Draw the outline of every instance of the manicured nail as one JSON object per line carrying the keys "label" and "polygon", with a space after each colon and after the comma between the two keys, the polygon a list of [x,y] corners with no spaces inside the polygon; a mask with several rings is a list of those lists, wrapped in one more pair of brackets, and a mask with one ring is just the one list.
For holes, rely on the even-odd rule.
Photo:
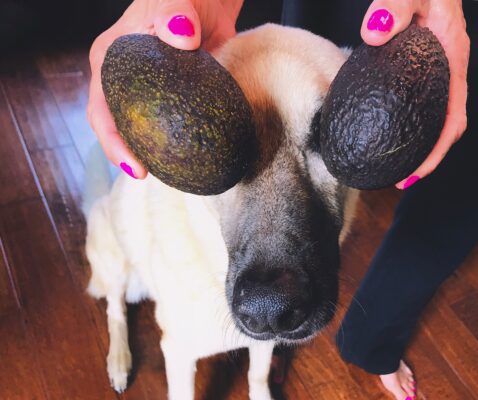
{"label": "manicured nail", "polygon": [[120,164],[121,169],[130,176],[135,179],[137,179],[132,168],[127,163],[123,162]]}
{"label": "manicured nail", "polygon": [[192,36],[195,34],[194,27],[190,20],[186,16],[182,15],[179,15],[172,18],[168,23],[168,27],[171,32],[176,35],[188,36]]}
{"label": "manicured nail", "polygon": [[403,187],[403,189],[407,189],[408,188],[414,184],[421,179],[420,178],[420,177],[415,175],[410,177],[409,177],[405,183]]}
{"label": "manicured nail", "polygon": [[405,400],[411,400],[413,399],[409,396],[407,396]]}
{"label": "manicured nail", "polygon": [[370,30],[376,30],[382,32],[391,32],[394,22],[392,14],[385,9],[379,9],[374,12],[371,16],[366,27]]}

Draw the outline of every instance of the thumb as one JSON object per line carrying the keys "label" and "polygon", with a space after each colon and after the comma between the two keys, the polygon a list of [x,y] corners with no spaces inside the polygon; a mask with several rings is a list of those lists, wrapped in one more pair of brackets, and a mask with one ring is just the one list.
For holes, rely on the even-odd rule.
{"label": "thumb", "polygon": [[190,0],[165,0],[158,3],[155,13],[156,16],[153,22],[155,31],[160,39],[170,45],[179,49],[188,50],[196,49],[200,46],[201,40],[201,26],[199,16]]}
{"label": "thumb", "polygon": [[405,1],[381,0],[374,0],[366,12],[361,29],[361,34],[362,38],[367,44],[375,46],[381,45],[387,42],[398,33],[406,29],[410,24],[414,14],[418,12],[419,0]]}

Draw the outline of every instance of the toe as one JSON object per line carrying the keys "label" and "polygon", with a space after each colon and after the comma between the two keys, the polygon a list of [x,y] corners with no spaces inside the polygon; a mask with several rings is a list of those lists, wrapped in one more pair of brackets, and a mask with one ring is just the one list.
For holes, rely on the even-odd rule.
{"label": "toe", "polygon": [[415,393],[413,389],[413,386],[409,384],[406,384],[402,386],[402,388],[406,394],[407,398],[413,399],[415,395]]}
{"label": "toe", "polygon": [[380,377],[385,388],[387,390],[394,395],[397,400],[404,400],[408,395],[406,391],[404,390],[400,384],[398,377],[396,373],[393,374],[385,375],[380,376]]}
{"label": "toe", "polygon": [[401,360],[399,369],[400,369],[408,374],[406,375],[413,375],[413,373],[411,369],[408,366],[403,360]]}

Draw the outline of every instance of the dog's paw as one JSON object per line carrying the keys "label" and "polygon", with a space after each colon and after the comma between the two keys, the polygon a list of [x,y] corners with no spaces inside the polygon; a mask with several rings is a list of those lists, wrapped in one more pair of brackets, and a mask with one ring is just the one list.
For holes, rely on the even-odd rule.
{"label": "dog's paw", "polygon": [[251,385],[249,392],[249,396],[250,400],[273,400],[268,386],[266,382],[262,384],[257,384]]}
{"label": "dog's paw", "polygon": [[116,392],[121,393],[126,389],[127,385],[128,376],[131,368],[132,363],[132,359],[131,354],[128,348],[122,349],[116,349],[116,351],[110,351],[107,358],[107,370],[111,385]]}

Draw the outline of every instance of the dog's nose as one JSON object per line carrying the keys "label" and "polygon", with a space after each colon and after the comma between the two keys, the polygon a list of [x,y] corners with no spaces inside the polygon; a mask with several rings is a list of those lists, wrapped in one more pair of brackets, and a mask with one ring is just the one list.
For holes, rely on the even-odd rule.
{"label": "dog's nose", "polygon": [[307,280],[290,270],[284,269],[276,269],[264,270],[256,267],[248,270],[237,280],[234,291],[232,307],[234,313],[246,329],[255,334],[267,333],[278,335],[296,330],[306,320],[309,315],[311,307],[311,296],[308,287]]}

